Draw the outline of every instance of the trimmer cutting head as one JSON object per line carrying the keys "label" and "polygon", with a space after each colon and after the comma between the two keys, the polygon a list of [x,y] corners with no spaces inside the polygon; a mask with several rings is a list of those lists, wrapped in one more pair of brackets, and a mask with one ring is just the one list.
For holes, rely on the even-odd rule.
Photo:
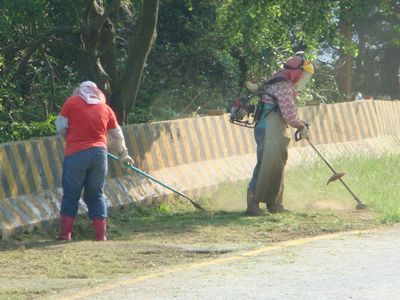
{"label": "trimmer cutting head", "polygon": [[340,180],[344,185],[352,194],[354,198],[357,202],[356,209],[359,210],[365,209],[368,207],[360,201],[357,196],[355,196],[343,181],[342,179],[341,181],[341,177],[343,177],[346,173],[341,172],[339,173],[335,172],[329,179],[327,183],[327,185],[331,182],[338,180]]}
{"label": "trimmer cutting head", "polygon": [[359,210],[365,209],[368,207],[366,205],[362,203],[358,203],[356,206],[356,209]]}
{"label": "trimmer cutting head", "polygon": [[335,181],[339,179],[345,175],[347,173],[340,172],[342,173],[334,173],[329,179],[327,183],[327,185],[331,182]]}
{"label": "trimmer cutting head", "polygon": [[[339,180],[352,196],[357,203],[356,209],[358,209],[358,210],[367,208],[367,206],[361,202],[358,198],[341,178],[346,174],[344,173],[339,173],[335,171],[335,170],[324,157],[310,140],[308,137],[306,139],[309,144],[321,158],[331,170],[334,173],[328,181],[327,183],[328,185],[331,181],[335,181],[339,179]],[[296,130],[295,138],[297,133],[300,137],[299,130],[297,132]]]}

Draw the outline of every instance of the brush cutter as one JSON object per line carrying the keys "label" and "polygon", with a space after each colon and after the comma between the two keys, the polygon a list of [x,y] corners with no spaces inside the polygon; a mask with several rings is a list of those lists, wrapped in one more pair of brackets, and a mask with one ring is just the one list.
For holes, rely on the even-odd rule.
{"label": "brush cutter", "polygon": [[[357,203],[356,208],[357,209],[359,210],[367,208],[367,206],[361,202],[359,198],[357,197],[343,180],[342,177],[346,174],[342,172],[339,172],[341,173],[336,172],[334,168],[331,165],[324,157],[320,152],[310,140],[308,137],[306,139],[309,144],[325,163],[331,170],[334,174],[330,177],[327,183],[327,185],[331,182],[338,180],[343,184],[343,185],[349,192]],[[298,141],[301,139],[299,130],[298,129],[295,133],[295,140]]]}
{"label": "brush cutter", "polygon": [[[152,176],[137,168],[132,165],[125,163],[125,165],[129,168],[142,175],[159,184],[164,187],[181,196],[185,198],[190,201],[191,204],[196,208],[203,211],[207,211],[206,210],[190,198],[186,195],[185,194],[174,189],[168,185],[160,181]],[[116,156],[112,154],[108,153],[107,153],[109,157],[110,157],[116,160],[121,160]]]}

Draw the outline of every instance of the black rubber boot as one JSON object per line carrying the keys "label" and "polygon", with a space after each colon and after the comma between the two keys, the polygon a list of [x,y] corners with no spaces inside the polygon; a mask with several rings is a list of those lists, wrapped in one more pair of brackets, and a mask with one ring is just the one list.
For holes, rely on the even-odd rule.
{"label": "black rubber boot", "polygon": [[261,215],[262,213],[259,208],[259,202],[255,199],[254,195],[254,191],[250,191],[248,188],[247,193],[247,207],[246,214],[254,216]]}
{"label": "black rubber boot", "polygon": [[267,209],[269,210],[268,211],[273,214],[280,213],[289,213],[290,211],[286,209],[280,204],[276,204],[271,207]]}

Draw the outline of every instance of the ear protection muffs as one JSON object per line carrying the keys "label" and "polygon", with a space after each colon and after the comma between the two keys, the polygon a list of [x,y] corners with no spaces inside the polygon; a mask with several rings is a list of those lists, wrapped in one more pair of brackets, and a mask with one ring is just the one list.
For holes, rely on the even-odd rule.
{"label": "ear protection muffs", "polygon": [[297,67],[293,67],[285,63],[283,67],[286,69],[293,70],[299,69],[306,72],[313,74],[314,73],[314,69],[312,65],[309,61],[306,60],[306,56],[304,52],[302,51],[298,51],[300,52],[296,52],[294,56],[297,56],[301,58],[301,61]]}

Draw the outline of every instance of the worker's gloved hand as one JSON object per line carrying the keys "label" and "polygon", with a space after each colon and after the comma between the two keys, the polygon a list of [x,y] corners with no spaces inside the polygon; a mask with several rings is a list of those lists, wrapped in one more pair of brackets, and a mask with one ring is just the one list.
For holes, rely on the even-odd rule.
{"label": "worker's gloved hand", "polygon": [[119,155],[120,160],[124,163],[126,163],[130,165],[134,165],[135,162],[134,161],[132,157],[130,156],[129,155],[127,150],[126,150]]}
{"label": "worker's gloved hand", "polygon": [[307,126],[304,126],[300,131],[300,139],[302,140],[307,139],[309,134],[309,130]]}
{"label": "worker's gloved hand", "polygon": [[301,120],[301,122],[306,128],[307,126],[308,130],[311,125],[310,123],[304,120]]}
{"label": "worker's gloved hand", "polygon": [[134,165],[135,163],[132,157],[128,155],[123,161],[123,162],[128,164],[130,165]]}
{"label": "worker's gloved hand", "polygon": [[309,134],[309,128],[311,125],[309,122],[302,120],[301,121],[304,126],[301,130],[300,132],[300,136],[302,140],[307,139]]}
{"label": "worker's gloved hand", "polygon": [[303,126],[297,129],[297,131],[295,133],[295,139],[296,141],[303,140],[308,138],[309,132],[310,123],[306,121],[301,120],[301,122]]}

